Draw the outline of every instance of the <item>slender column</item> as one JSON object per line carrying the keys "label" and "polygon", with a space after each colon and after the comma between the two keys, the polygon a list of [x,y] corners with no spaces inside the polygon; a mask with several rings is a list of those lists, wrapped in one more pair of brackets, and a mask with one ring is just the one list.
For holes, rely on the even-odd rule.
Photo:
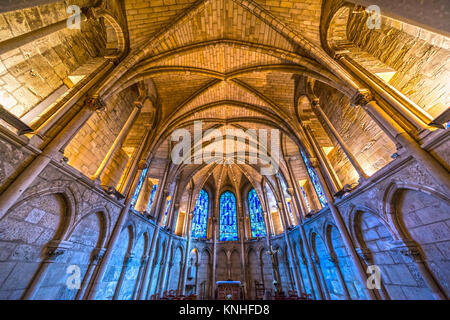
{"label": "slender column", "polygon": [[217,248],[218,224],[217,217],[214,216],[212,220],[213,226],[213,257],[212,276],[212,293],[213,299],[215,299],[216,283],[216,274],[217,254]]}
{"label": "slender column", "polygon": [[14,204],[24,192],[52,160],[58,161],[63,158],[60,151],[63,146],[66,145],[88,120],[94,111],[104,108],[105,104],[97,98],[90,98],[85,101],[84,105],[78,113],[67,125],[45,148],[16,178],[3,192],[0,196],[0,220]]}
{"label": "slender column", "polygon": [[148,267],[148,259],[149,259],[148,255],[144,255],[141,259],[140,267],[138,273],[137,279],[136,280],[136,284],[133,293],[132,299],[135,300],[137,299],[137,295],[138,296],[141,289],[142,283],[142,281],[141,281],[144,270]]}
{"label": "slender column", "polygon": [[[364,268],[367,269],[367,266],[375,264],[374,263],[371,251],[367,248],[363,248],[357,247],[355,249],[360,258],[361,262],[362,263]],[[384,285],[383,281],[381,281],[380,286],[381,284],[381,287],[377,292],[381,300],[390,300],[390,297]]]}
{"label": "slender column", "polygon": [[123,263],[122,269],[118,280],[113,298],[113,300],[117,300],[120,293],[125,275],[128,265],[132,260],[134,258],[131,253],[127,253],[125,256]]}
{"label": "slender column", "polygon": [[345,280],[342,274],[341,269],[339,265],[338,259],[335,253],[333,251],[330,255],[329,259],[333,264],[336,270],[338,277],[338,279],[343,289],[344,293],[345,296],[347,300],[352,300],[350,294],[346,285]]}
{"label": "slender column", "polygon": [[321,161],[320,162],[322,166],[323,170],[328,172],[329,182],[332,189],[334,193],[338,192],[342,188],[342,184],[340,180],[329,161],[317,142],[309,126],[305,124],[305,133],[312,147],[314,148],[315,152]]}
{"label": "slender column", "polygon": [[241,274],[243,278],[242,280],[243,286],[243,291],[244,299],[246,299],[247,295],[247,275],[245,271],[246,262],[245,255],[244,239],[245,235],[245,223],[244,214],[241,201],[239,201],[238,204],[240,226],[241,231],[240,236],[241,260]]}
{"label": "slender column", "polygon": [[127,135],[141,111],[142,107],[142,103],[137,101],[134,103],[134,107],[126,122],[119,133],[116,138],[103,160],[96,172],[92,177],[92,180],[96,180],[99,182],[101,181],[101,177],[104,171],[113,157],[118,147],[122,145],[123,141]]}
{"label": "slender column", "polygon": [[423,149],[421,147],[414,138],[410,135],[397,123],[373,100],[371,100],[371,96],[366,93],[366,95],[362,94],[356,98],[355,104],[362,105],[366,112],[374,118],[374,119],[384,130],[388,132],[388,136],[393,137],[395,142],[407,150],[429,173],[440,186],[445,193],[449,195],[450,185],[450,174],[430,153]]}
{"label": "slender column", "polygon": [[79,300],[82,299],[92,279],[92,277],[99,261],[100,261],[106,249],[107,248],[95,248],[92,253],[91,257],[91,261],[85,275],[83,279],[83,281],[75,297],[75,300]]}
{"label": "slender column", "polygon": [[187,277],[187,271],[188,267],[187,266],[189,259],[190,252],[191,236],[192,221],[193,219],[194,211],[191,211],[191,207],[193,198],[194,189],[192,186],[189,190],[188,210],[187,229],[186,231],[187,235],[186,248],[186,252],[184,257],[183,270],[183,275],[181,283],[181,294],[184,295],[185,293],[185,285]]}
{"label": "slender column", "polygon": [[268,201],[267,198],[267,196],[264,185],[263,187],[262,185],[262,190],[264,201],[264,203],[266,207],[266,214],[267,214],[265,222],[267,222],[267,233],[269,242],[269,246],[270,248],[270,243],[271,235],[272,237],[275,233],[275,230],[274,230],[272,221],[271,216],[271,214]]}
{"label": "slender column", "polygon": [[281,187],[280,177],[277,174],[275,177],[277,188],[281,198],[277,204],[281,214],[282,219],[283,227],[285,231],[284,233],[289,254],[290,258],[294,265],[294,274],[297,293],[302,293],[301,287],[297,265],[295,264],[294,255],[291,242],[289,237],[287,228],[288,224],[287,219],[287,210],[284,197],[284,193]]}
{"label": "slender column", "polygon": [[[172,265],[173,255],[174,254],[172,246],[173,246],[173,234],[171,231],[169,238],[169,246],[171,249],[172,256],[170,261],[167,259],[168,255],[168,251],[166,254],[165,262],[163,270],[163,279],[166,279],[165,283],[162,283],[161,292],[163,292],[167,287],[168,280],[170,276],[170,266]],[[180,204],[176,203],[171,208],[172,213],[178,211],[179,205]],[[170,219],[168,225],[170,230],[174,229],[173,228],[173,225],[174,219]],[[178,182],[175,187],[174,197],[174,201],[177,197]]]}
{"label": "slender column", "polygon": [[183,273],[181,282],[180,287],[181,285],[181,294],[184,295],[185,293],[185,284],[187,279],[188,263],[188,258],[190,254],[191,234],[191,225],[193,216],[193,212],[190,212],[188,216],[188,225],[187,234],[186,251],[184,259],[183,268]]}
{"label": "slender column", "polygon": [[[129,212],[134,191],[137,187],[142,171],[148,167],[148,163],[144,161],[141,161],[138,167],[134,180],[133,185],[130,190],[126,198],[125,204],[120,213],[117,221],[115,225],[108,244],[107,249],[99,265],[95,276],[94,281],[89,291],[85,295],[84,299],[92,300],[95,296],[103,277],[107,266],[109,262],[112,257],[112,253],[115,246],[116,245],[123,227],[128,217]],[[142,154],[139,156],[142,157]]]}
{"label": "slender column", "polygon": [[352,241],[344,221],[340,213],[334,203],[334,199],[331,194],[328,188],[322,173],[318,167],[317,163],[311,163],[316,172],[328,203],[328,205],[344,242],[346,248],[356,269],[357,273],[359,277],[363,288],[367,295],[368,299],[375,299],[377,298],[374,292],[366,287],[367,275],[355,250],[355,247]]}
{"label": "slender column", "polygon": [[[299,187],[295,180],[291,162],[294,159],[290,158],[286,161],[289,175],[294,188],[293,188],[296,196],[293,196],[294,200],[297,204],[297,208],[303,209],[303,214],[299,216],[300,220],[299,221],[300,236],[306,252],[306,256],[307,262],[305,259],[304,263],[307,271],[312,292],[315,298],[323,299],[320,283],[318,278],[317,271],[314,267],[311,251],[308,244],[308,238],[307,238],[303,223],[303,217],[305,216],[306,210],[302,206],[302,202],[299,200],[301,195],[298,189]],[[316,285],[316,290],[312,283],[311,277],[309,272],[308,263],[311,265],[311,269],[313,273],[314,281]]]}
{"label": "slender column", "polygon": [[[165,168],[164,175],[161,184],[161,192],[159,192],[155,208],[155,212],[157,212],[157,216],[155,220],[155,228],[151,243],[149,250],[149,254],[150,256],[149,261],[154,261],[155,257],[155,248],[157,240],[159,235],[160,229],[160,225],[163,214],[162,211],[165,209],[160,210],[161,202],[167,198],[168,191],[165,187],[167,182],[167,178],[169,173],[170,162],[168,162]],[[143,289],[140,294],[139,299],[140,300],[144,299],[145,296],[148,299],[150,291],[148,284],[149,274],[151,271],[153,274],[153,267],[151,268],[147,268],[145,275],[143,279]]]}
{"label": "slender column", "polygon": [[[330,296],[325,280],[321,266],[319,258],[315,255],[313,259],[313,263],[314,263],[316,267],[322,284],[321,286],[323,291],[322,296],[323,299],[329,300],[331,299]],[[324,297],[323,295],[324,293]]]}
{"label": "slender column", "polygon": [[[132,173],[135,169],[138,164],[139,160],[139,155],[143,152],[145,144],[144,142],[148,140],[150,135],[151,135],[151,131],[148,127],[147,130],[145,134],[142,138],[139,145],[139,149],[135,151],[132,160],[131,158],[132,163],[130,164],[129,168],[127,168],[123,174],[119,183],[116,189],[122,194],[126,194],[128,189],[130,188],[130,184],[129,181],[130,181],[132,177]],[[158,193],[160,188],[158,188],[157,193]]]}
{"label": "slender column", "polygon": [[312,101],[311,105],[312,105],[314,111],[316,111],[316,115],[324,121],[344,153],[345,153],[350,162],[353,166],[355,170],[358,174],[360,179],[360,182],[364,180],[368,177],[354,155],[353,155],[348,146],[344,141],[339,133],[329,119],[320,106],[319,99],[317,99]]}
{"label": "slender column", "polygon": [[393,111],[400,115],[405,119],[419,132],[424,131],[428,129],[426,123],[421,119],[426,119],[430,120],[429,116],[424,115],[424,112],[420,110],[420,107],[414,108],[408,108],[405,104],[400,102],[374,81],[363,72],[360,67],[355,66],[352,59],[350,59],[344,55],[340,54],[336,54],[336,59],[342,63],[345,67],[349,69],[359,77],[371,87],[376,92],[393,107]]}

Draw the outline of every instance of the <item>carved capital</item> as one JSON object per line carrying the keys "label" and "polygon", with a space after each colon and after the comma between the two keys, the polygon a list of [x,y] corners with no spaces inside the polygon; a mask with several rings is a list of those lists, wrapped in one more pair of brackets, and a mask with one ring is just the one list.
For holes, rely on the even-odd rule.
{"label": "carved capital", "polygon": [[91,262],[94,263],[98,263],[102,258],[106,250],[105,248],[94,248],[94,249],[91,256]]}
{"label": "carved capital", "polygon": [[320,102],[319,98],[314,98],[312,99],[311,100],[311,104],[312,106],[318,108],[316,107],[320,107]]}
{"label": "carved capital", "polygon": [[143,105],[144,104],[140,101],[134,101],[134,107],[139,108],[137,109],[142,109]]}
{"label": "carved capital", "polygon": [[143,170],[149,167],[149,165],[148,161],[144,160],[140,160],[138,164],[138,168],[139,170]]}
{"label": "carved capital", "polygon": [[100,111],[105,109],[106,108],[106,104],[105,103],[100,97],[88,97],[84,102],[84,107],[89,109],[93,111]]}
{"label": "carved capital", "polygon": [[356,248],[357,255],[358,254],[361,258],[362,260],[368,264],[372,264],[373,260],[372,259],[372,255],[369,249],[365,248]]}
{"label": "carved capital", "polygon": [[350,102],[351,106],[361,106],[363,107],[373,100],[373,97],[371,92],[367,89],[359,89],[351,99]]}
{"label": "carved capital", "polygon": [[409,241],[405,242],[401,241],[395,241],[391,243],[392,249],[400,255],[415,262],[422,262],[424,259],[422,253],[420,249],[415,242]]}
{"label": "carved capital", "polygon": [[334,264],[336,264],[338,261],[336,254],[333,252],[332,252],[329,257],[329,261],[333,263]]}
{"label": "carved capital", "polygon": [[55,240],[49,242],[45,250],[44,254],[47,261],[53,261],[59,256],[63,255],[68,249],[72,247],[72,243],[67,241],[63,241]]}

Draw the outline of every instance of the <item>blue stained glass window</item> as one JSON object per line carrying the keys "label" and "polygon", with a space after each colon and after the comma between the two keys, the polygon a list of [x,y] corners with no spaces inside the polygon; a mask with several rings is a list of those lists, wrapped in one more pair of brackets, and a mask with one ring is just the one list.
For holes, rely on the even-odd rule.
{"label": "blue stained glass window", "polygon": [[207,234],[207,228],[208,206],[208,195],[206,191],[202,189],[199,194],[194,211],[194,215],[192,225],[192,237],[199,238],[206,238]]}
{"label": "blue stained glass window", "polygon": [[305,201],[305,202],[306,205],[309,213],[311,210],[311,208],[308,200],[307,197],[306,193],[303,187],[301,186],[300,188],[302,192],[303,197]]}
{"label": "blue stained glass window", "polygon": [[167,217],[169,211],[171,200],[169,200],[171,199],[167,200],[165,209],[164,214],[163,220],[161,225],[164,226],[165,226]]}
{"label": "blue stained glass window", "polygon": [[152,189],[150,197],[146,210],[149,214],[150,213],[154,199],[156,193],[157,187],[157,186],[155,183],[152,188]]}
{"label": "blue stained glass window", "polygon": [[229,191],[225,191],[220,198],[220,228],[219,237],[220,241],[233,241],[238,240],[237,220],[236,205],[236,200],[234,194]]}
{"label": "blue stained glass window", "polygon": [[293,225],[295,224],[295,220],[291,206],[291,202],[289,201],[287,201],[288,211],[289,211],[289,215],[291,222],[292,226]]}
{"label": "blue stained glass window", "polygon": [[252,238],[264,237],[266,234],[264,219],[262,215],[262,210],[260,202],[255,189],[253,189],[248,193],[249,213],[250,217],[251,233]]}
{"label": "blue stained glass window", "polygon": [[148,168],[147,168],[143,170],[139,179],[139,181],[136,189],[134,193],[132,198],[131,205],[133,208],[136,203],[138,198],[147,174]]}
{"label": "blue stained glass window", "polygon": [[302,150],[300,150],[302,157],[314,187],[322,207],[324,207],[327,205],[327,201],[324,194],[323,190],[319,182],[319,180],[315,171],[310,167],[306,157]]}

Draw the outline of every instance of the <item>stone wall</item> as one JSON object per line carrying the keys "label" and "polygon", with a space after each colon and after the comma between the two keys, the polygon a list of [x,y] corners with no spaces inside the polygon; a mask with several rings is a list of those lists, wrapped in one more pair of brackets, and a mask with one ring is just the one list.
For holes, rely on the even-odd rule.
{"label": "stone wall", "polygon": [[[83,23],[80,30],[65,29],[10,51],[0,56],[0,99],[3,106],[17,117],[21,117],[65,83],[68,83],[68,76],[75,70],[89,60],[99,55],[100,51],[105,45],[105,39],[102,38],[103,32],[101,25],[95,22],[90,21]],[[1,14],[0,15],[0,42],[44,27],[68,18],[69,14],[66,12],[68,4],[64,2],[59,2]],[[86,1],[71,1],[71,4],[86,5]]]}
{"label": "stone wall", "polygon": [[429,113],[432,117],[437,117],[450,103],[450,90],[448,80],[450,73],[449,67],[442,62],[450,60],[450,46],[448,38],[402,22],[389,19],[383,17],[380,29],[369,29],[366,25],[367,16],[362,14],[351,14],[347,31],[349,40],[353,42],[360,49],[368,53],[396,71],[395,76],[388,82]]}
{"label": "stone wall", "polygon": [[[319,97],[321,102],[321,107],[353,154],[356,158],[366,174],[371,175],[386,165],[392,160],[391,156],[396,150],[395,145],[380,128],[360,106],[351,107],[348,99],[344,95],[328,86],[317,83],[315,90]],[[357,181],[359,177],[346,156],[339,146],[326,125],[323,121],[322,125],[325,129],[335,145],[335,147],[328,156],[332,165],[343,185]]]}
{"label": "stone wall", "polygon": [[[130,115],[137,93],[131,89],[123,92],[111,100],[107,102],[106,110],[95,113],[87,122],[71,141],[65,149],[65,156],[69,158],[69,164],[83,173],[88,176],[92,176],[97,170],[115,139]],[[109,175],[113,177],[113,182],[118,182],[118,178],[114,176],[114,172],[108,171]],[[121,163],[119,167],[124,166]]]}

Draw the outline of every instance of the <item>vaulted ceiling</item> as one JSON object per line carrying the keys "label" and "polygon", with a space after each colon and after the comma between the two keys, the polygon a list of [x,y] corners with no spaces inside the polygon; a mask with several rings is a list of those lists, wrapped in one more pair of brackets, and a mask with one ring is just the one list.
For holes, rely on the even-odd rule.
{"label": "vaulted ceiling", "polygon": [[[298,147],[300,142],[305,143],[299,134],[295,95],[296,87],[308,77],[345,90],[345,86],[322,60],[328,58],[320,45],[320,24],[322,0],[269,1],[225,0],[124,0],[130,42],[130,52],[123,65],[122,71],[117,73],[115,82],[105,86],[104,91],[109,95],[117,93],[144,80],[153,82],[157,95],[158,120],[155,129],[154,142],[151,149],[154,159],[167,159],[171,148],[170,135],[175,128],[183,128],[193,132],[193,121],[203,120],[203,131],[209,128],[260,129],[277,129],[281,131],[284,155],[291,157],[294,164],[299,164]],[[264,179],[259,170],[261,164],[193,164],[182,164],[172,171],[171,179],[180,176],[186,189],[193,182],[197,192],[207,183],[219,189],[225,186],[238,189],[249,183],[255,186]],[[325,133],[311,123],[321,142],[330,144]],[[294,169],[296,175],[305,176],[301,165]],[[187,203],[187,192],[183,192],[181,202]],[[286,166],[281,158],[283,173],[287,175]]]}

